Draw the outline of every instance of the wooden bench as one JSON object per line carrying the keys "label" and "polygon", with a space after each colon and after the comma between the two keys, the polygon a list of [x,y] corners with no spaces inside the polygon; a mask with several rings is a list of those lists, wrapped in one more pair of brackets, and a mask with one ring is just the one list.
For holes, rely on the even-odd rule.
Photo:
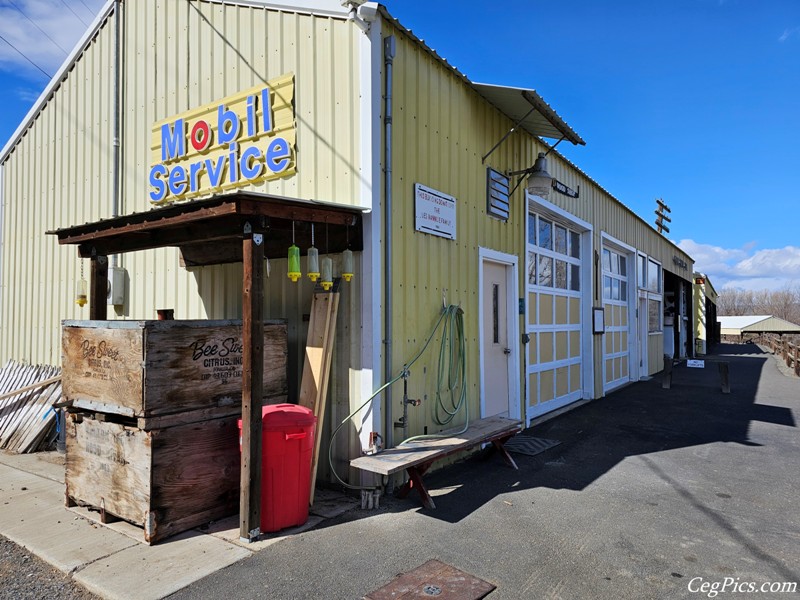
{"label": "wooden bench", "polygon": [[497,416],[493,416],[473,422],[463,434],[457,434],[458,429],[440,434],[448,437],[412,441],[374,455],[362,456],[350,461],[352,467],[386,476],[396,473],[405,469],[410,479],[399,489],[398,497],[404,498],[414,489],[418,492],[425,508],[434,509],[435,505],[422,479],[432,464],[438,460],[458,452],[467,450],[480,444],[489,443],[499,452],[509,466],[517,470],[517,465],[504,447],[506,441],[521,431],[523,424],[519,421]]}

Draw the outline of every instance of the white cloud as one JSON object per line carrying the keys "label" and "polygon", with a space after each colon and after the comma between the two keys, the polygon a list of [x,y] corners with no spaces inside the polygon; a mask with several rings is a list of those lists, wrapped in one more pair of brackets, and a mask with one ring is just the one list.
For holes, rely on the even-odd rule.
{"label": "white cloud", "polygon": [[728,248],[698,243],[690,239],[684,239],[677,244],[695,260],[695,270],[707,274],[717,289],[734,288],[753,290],[772,289],[779,289],[797,284],[800,279],[800,248],[793,246],[771,249],[757,249],[757,245],[752,241],[739,248]]}
{"label": "white cloud", "polygon": [[0,40],[0,68],[27,76],[40,82],[44,76],[31,62],[52,76],[64,61],[75,45],[102,5],[104,0],[85,0],[78,2],[67,0],[14,0],[14,3],[3,3],[0,7],[0,33],[16,50],[7,43]]}
{"label": "white cloud", "polygon": [[38,90],[29,88],[17,88],[15,91],[17,97],[24,101],[29,103],[33,103],[39,97],[40,93]]}
{"label": "white cloud", "polygon": [[779,36],[778,41],[782,43],[787,41],[789,39],[794,36],[800,35],[800,27],[795,27],[791,28],[788,28],[783,31],[783,33]]}

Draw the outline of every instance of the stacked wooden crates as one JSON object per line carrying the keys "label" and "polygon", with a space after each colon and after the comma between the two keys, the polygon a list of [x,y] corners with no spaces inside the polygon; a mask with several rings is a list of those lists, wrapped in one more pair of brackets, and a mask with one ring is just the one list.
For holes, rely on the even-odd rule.
{"label": "stacked wooden crates", "polygon": [[[213,520],[236,513],[239,507],[240,457],[237,420],[241,413],[242,363],[241,321],[64,321],[62,341],[63,395],[72,404],[67,425],[66,504],[89,506],[142,527],[148,544]],[[287,401],[287,327],[285,321],[267,321],[264,328],[264,405]]]}

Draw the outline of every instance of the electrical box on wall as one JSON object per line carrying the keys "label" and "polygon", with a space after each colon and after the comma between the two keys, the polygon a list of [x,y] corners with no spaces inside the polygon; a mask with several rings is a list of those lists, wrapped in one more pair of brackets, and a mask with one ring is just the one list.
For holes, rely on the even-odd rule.
{"label": "electrical box on wall", "polygon": [[125,288],[125,277],[126,273],[124,268],[116,267],[110,267],[108,271],[108,283],[107,304],[116,306],[124,304]]}

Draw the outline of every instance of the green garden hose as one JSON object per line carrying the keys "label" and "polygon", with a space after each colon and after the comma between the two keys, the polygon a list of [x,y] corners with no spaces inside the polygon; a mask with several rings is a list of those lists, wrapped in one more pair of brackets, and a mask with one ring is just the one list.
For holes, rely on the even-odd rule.
{"label": "green garden hose", "polygon": [[[434,418],[439,425],[449,424],[463,407],[466,415],[464,428],[457,433],[462,434],[469,427],[469,410],[466,398],[466,347],[463,322],[463,311],[460,306],[450,305],[443,309],[432,330],[421,349],[405,366],[401,373],[383,385],[368,398],[365,402],[344,418],[332,433],[328,451],[328,460],[331,471],[339,483],[349,489],[362,490],[373,490],[381,486],[355,486],[344,481],[340,478],[333,465],[332,450],[335,437],[344,425],[387,388],[401,379],[403,375],[423,354],[436,334],[440,325],[444,325],[439,353],[438,370]],[[448,436],[432,434],[411,437],[400,443],[423,439],[434,439]],[[443,391],[449,400],[447,406],[442,396]],[[461,390],[456,401],[456,391],[459,386]]]}

